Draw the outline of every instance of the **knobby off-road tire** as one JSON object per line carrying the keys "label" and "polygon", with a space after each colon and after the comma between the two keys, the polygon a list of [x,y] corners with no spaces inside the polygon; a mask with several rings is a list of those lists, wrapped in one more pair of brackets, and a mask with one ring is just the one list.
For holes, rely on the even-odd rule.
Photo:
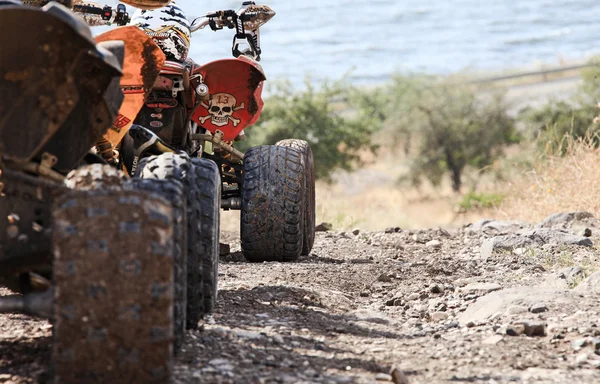
{"label": "knobby off-road tire", "polygon": [[198,322],[202,316],[212,310],[216,296],[218,272],[220,208],[220,177],[215,163],[206,159],[191,159],[185,155],[167,153],[159,156],[152,156],[141,160],[136,171],[136,176],[145,179],[169,179],[178,180],[183,183],[187,206],[188,268],[188,278],[187,327],[193,329],[197,328]]}
{"label": "knobby off-road tire", "polygon": [[53,207],[54,293],[54,311],[55,315],[53,355],[55,383],[167,383],[172,369],[173,311],[173,210],[166,200],[137,191],[98,191],[73,191],[56,200]]}
{"label": "knobby off-road tire", "polygon": [[186,325],[187,299],[187,226],[186,203],[182,184],[179,181],[169,180],[137,179],[133,178],[122,187],[128,190],[135,190],[157,195],[168,201],[173,209],[173,240],[174,276],[174,308],[173,317],[174,321],[175,353],[179,351],[184,341]]}
{"label": "knobby off-road tire", "polygon": [[111,166],[102,164],[94,164],[78,168],[68,174],[65,183],[70,189],[85,190],[91,190],[121,188],[129,190],[139,190],[148,193],[154,193],[170,202],[174,211],[173,246],[174,270],[174,310],[173,317],[174,321],[175,351],[179,350],[183,343],[185,333],[186,321],[187,291],[187,227],[186,206],[182,185],[179,181],[171,180],[154,180],[130,179],[121,171]]}
{"label": "knobby off-road tire", "polygon": [[65,184],[69,189],[86,190],[92,190],[102,188],[107,188],[118,187],[128,180],[128,178],[125,173],[107,164],[94,164],[81,167],[70,172],[65,179]]}
{"label": "knobby off-road tire", "polygon": [[312,150],[307,142],[303,140],[293,139],[286,139],[275,143],[279,146],[289,147],[297,149],[301,152],[304,159],[306,172],[305,181],[305,206],[303,236],[303,246],[302,255],[309,255],[313,247],[315,238],[315,229],[316,211],[314,162]]}
{"label": "knobby off-road tire", "polygon": [[200,189],[198,204],[201,220],[200,241],[203,293],[203,297],[204,313],[211,313],[215,308],[218,297],[218,269],[220,250],[220,223],[221,201],[221,182],[220,173],[216,163],[208,159],[194,158],[193,163]]}
{"label": "knobby off-road tire", "polygon": [[305,193],[305,177],[306,173],[302,153],[295,148],[279,146],[269,146],[265,145],[249,149],[246,154],[243,168],[244,178],[242,193],[241,216],[241,239],[243,255],[250,261],[258,262],[269,261],[289,261],[296,260],[301,254],[303,247],[303,236]]}

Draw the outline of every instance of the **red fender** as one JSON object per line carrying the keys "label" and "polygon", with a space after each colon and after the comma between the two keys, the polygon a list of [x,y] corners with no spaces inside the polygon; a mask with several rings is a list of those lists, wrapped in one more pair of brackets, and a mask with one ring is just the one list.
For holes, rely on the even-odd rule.
{"label": "red fender", "polygon": [[234,140],[240,132],[249,126],[254,125],[260,116],[264,103],[261,96],[264,82],[266,78],[261,66],[251,59],[242,56],[236,59],[225,59],[212,62],[194,69],[193,74],[201,74],[204,82],[208,87],[210,94],[210,100],[206,103],[201,102],[197,107],[191,119],[214,134],[218,129],[224,133],[223,139],[227,141]]}

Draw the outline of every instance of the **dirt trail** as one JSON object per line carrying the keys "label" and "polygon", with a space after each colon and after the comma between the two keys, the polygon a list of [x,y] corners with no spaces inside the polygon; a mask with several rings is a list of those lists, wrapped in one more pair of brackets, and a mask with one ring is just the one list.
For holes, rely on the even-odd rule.
{"label": "dirt trail", "polygon": [[[223,241],[232,244],[232,254],[223,257],[220,267],[220,300],[214,316],[204,320],[199,331],[190,332],[175,365],[175,383],[489,383],[600,383],[600,275],[592,273],[600,264],[600,252],[593,245],[600,222],[585,215],[560,217],[537,227],[511,222],[481,222],[451,231],[440,229],[405,231],[398,228],[374,233],[318,233],[314,252],[295,263],[249,264],[239,254],[239,242],[234,233],[223,233]],[[0,316],[0,382],[13,383],[35,382],[46,375],[45,368],[49,358],[50,324],[21,316]],[[585,227],[592,231],[592,238],[577,236]]]}

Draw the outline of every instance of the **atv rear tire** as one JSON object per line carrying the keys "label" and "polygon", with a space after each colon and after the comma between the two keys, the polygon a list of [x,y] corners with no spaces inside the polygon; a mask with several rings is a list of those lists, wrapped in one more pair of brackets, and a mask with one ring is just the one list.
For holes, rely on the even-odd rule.
{"label": "atv rear tire", "polygon": [[175,353],[179,351],[184,341],[186,325],[187,299],[187,227],[186,204],[182,183],[174,180],[132,179],[123,186],[128,190],[135,190],[157,195],[170,202],[173,209],[173,218],[174,222],[173,235],[174,281],[174,298],[173,317],[174,321]]}
{"label": "atv rear tire", "polygon": [[305,206],[303,236],[303,246],[302,255],[308,256],[313,248],[315,237],[316,204],[315,197],[315,187],[314,164],[313,154],[309,144],[305,140],[291,139],[278,141],[276,145],[281,146],[295,148],[301,152],[304,159],[306,172],[305,183]]}
{"label": "atv rear tire", "polygon": [[178,180],[182,182],[187,200],[188,274],[187,328],[196,329],[202,316],[213,309],[216,295],[218,272],[220,209],[220,180],[218,170],[215,163],[206,159],[191,159],[185,155],[167,153],[159,156],[152,156],[141,160],[136,171],[136,176],[145,179],[167,179]]}
{"label": "atv rear tire", "polygon": [[53,356],[56,383],[167,383],[172,370],[173,310],[173,210],[165,200],[142,192],[121,190],[114,194],[106,191],[70,192],[56,200],[53,207],[54,293],[54,310],[55,314]]}
{"label": "atv rear tire", "polygon": [[250,261],[258,262],[271,261],[289,261],[296,260],[300,255],[303,249],[303,232],[305,209],[305,177],[306,173],[304,161],[301,152],[295,148],[279,146],[265,146],[252,147],[246,153],[243,166],[243,181],[241,209],[241,239],[243,255]]}
{"label": "atv rear tire", "polygon": [[91,164],[75,169],[68,174],[65,180],[65,184],[69,189],[86,190],[92,190],[102,188],[106,188],[117,187],[123,184],[128,178],[125,173],[107,164]]}

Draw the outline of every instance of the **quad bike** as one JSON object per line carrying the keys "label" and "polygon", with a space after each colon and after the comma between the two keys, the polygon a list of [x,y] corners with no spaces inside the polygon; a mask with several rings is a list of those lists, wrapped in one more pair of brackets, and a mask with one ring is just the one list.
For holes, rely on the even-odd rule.
{"label": "quad bike", "polygon": [[[195,207],[188,217],[188,281],[202,280],[206,292],[213,292],[214,296],[204,296],[205,311],[212,309],[216,295],[216,281],[218,260],[219,208],[241,210],[241,240],[243,253],[249,261],[289,261],[310,253],[314,241],[315,203],[313,160],[310,146],[302,140],[285,140],[273,145],[253,147],[244,154],[234,147],[234,142],[243,139],[245,129],[257,122],[263,107],[262,90],[266,78],[260,63],[260,28],[276,14],[268,7],[247,0],[238,11],[230,10],[212,12],[189,23],[182,10],[174,3],[158,10],[142,10],[133,15],[131,23],[153,38],[163,51],[167,58],[141,110],[121,111],[116,123],[95,149],[108,161],[135,178],[150,179],[173,179],[183,181],[188,206]],[[232,50],[233,58],[199,65],[188,58],[191,34],[208,26],[215,32],[224,28],[235,29]],[[203,276],[194,276],[199,262]],[[193,301],[194,293],[188,291],[188,306]]]}
{"label": "quad bike", "polygon": [[[170,375],[173,352],[183,337],[186,314],[187,264],[180,249],[186,246],[186,201],[181,183],[166,184],[152,180],[126,180],[124,174],[107,165],[100,155],[89,150],[106,136],[125,100],[121,85],[122,77],[129,77],[131,87],[144,89],[141,98],[145,100],[166,58],[157,45],[143,33],[96,44],[88,26],[64,6],[51,2],[41,9],[0,0],[0,27],[12,32],[0,35],[0,190],[0,284],[20,294],[0,297],[0,312],[18,312],[51,319],[53,323],[52,369],[57,383],[167,383]],[[27,36],[15,41],[14,35]]]}

